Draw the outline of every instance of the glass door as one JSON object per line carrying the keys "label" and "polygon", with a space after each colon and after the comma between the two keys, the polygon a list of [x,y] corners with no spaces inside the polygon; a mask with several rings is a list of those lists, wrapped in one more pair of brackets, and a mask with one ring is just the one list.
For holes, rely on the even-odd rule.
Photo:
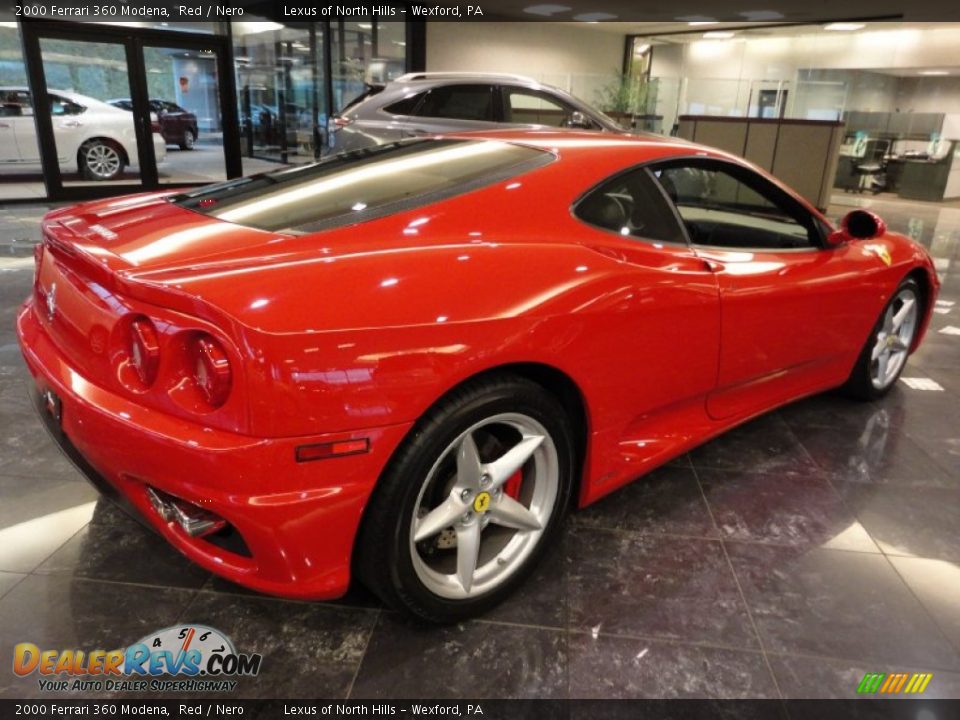
{"label": "glass door", "polygon": [[29,110],[20,110],[33,115],[37,154],[50,199],[77,200],[129,193],[171,185],[181,186],[222,180],[242,174],[237,133],[224,132],[237,125],[236,109],[228,100],[227,39],[221,36],[200,36],[136,26],[112,26],[55,21],[32,21],[22,25],[24,51],[27,56],[29,87],[25,89]]}
{"label": "glass door", "polygon": [[181,185],[191,183],[221,181],[227,178],[224,149],[224,128],[221,100],[220,56],[216,47],[190,44],[174,47],[144,43],[142,49],[149,106],[154,126],[158,129],[162,147],[156,153],[159,184]]}
{"label": "glass door", "polygon": [[[133,107],[129,57],[129,43],[96,41],[58,37],[40,37],[46,98],[30,98],[36,113],[44,112],[50,122],[57,166],[63,187],[143,184],[142,157]],[[157,155],[163,155],[162,143],[156,143]]]}
{"label": "glass door", "polygon": [[232,25],[243,146],[245,155],[244,168],[253,171],[270,169],[273,162],[296,164],[310,162],[319,156],[326,124],[326,112],[322,88],[323,35],[314,24],[294,24],[284,25],[268,22],[239,22]]}

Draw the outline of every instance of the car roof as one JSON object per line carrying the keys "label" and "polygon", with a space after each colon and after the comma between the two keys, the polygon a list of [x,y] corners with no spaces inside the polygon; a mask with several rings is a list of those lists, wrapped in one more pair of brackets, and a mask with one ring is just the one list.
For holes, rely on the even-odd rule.
{"label": "car roof", "polygon": [[[46,93],[61,96],[71,101],[80,104],[87,105],[94,103],[103,107],[113,107],[106,102],[98,100],[95,98],[71,91],[52,88],[48,88]],[[30,92],[30,88],[23,86],[0,86],[0,91],[7,91]]]}

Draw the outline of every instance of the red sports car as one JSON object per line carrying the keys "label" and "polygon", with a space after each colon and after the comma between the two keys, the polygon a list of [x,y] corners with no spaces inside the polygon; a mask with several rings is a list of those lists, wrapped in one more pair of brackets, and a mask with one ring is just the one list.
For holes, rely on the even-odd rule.
{"label": "red sports car", "polygon": [[18,316],[18,334],[48,426],[81,468],[195,562],[241,585],[286,597],[325,599],[343,594],[353,573],[388,603],[428,620],[449,621],[481,612],[515,589],[550,545],[569,505],[584,506],[736,424],[798,398],[842,385],[859,398],[877,399],[889,390],[925,331],[939,286],[929,254],[864,210],[851,212],[838,229],[788,188],[733,156],[678,140],[567,132],[495,132],[410,140],[180,193],[156,193],[78,205],[46,216],[33,293]]}

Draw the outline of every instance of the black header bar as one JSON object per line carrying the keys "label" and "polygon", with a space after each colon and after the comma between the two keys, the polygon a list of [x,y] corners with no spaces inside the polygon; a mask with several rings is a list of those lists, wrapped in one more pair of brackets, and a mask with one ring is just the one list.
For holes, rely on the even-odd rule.
{"label": "black header bar", "polygon": [[[960,20],[960,2],[943,0],[834,0],[828,3],[811,3],[807,0],[771,0],[765,3],[745,3],[738,0],[672,0],[668,2],[650,2],[642,0],[535,0],[475,0],[471,3],[450,2],[446,0],[431,2],[330,2],[326,0],[0,0],[0,20],[69,20],[79,22],[115,21],[218,22],[265,20],[286,23],[338,20],[355,20],[449,22],[521,21],[540,22],[631,22],[683,23],[708,20],[739,23],[807,24],[841,20],[896,20],[926,22]],[[767,9],[749,9],[757,5]]]}

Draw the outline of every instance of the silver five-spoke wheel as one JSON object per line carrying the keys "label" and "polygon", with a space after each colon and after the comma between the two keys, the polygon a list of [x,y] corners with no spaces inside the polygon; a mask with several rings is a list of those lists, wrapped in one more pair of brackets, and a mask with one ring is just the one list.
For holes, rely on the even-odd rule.
{"label": "silver five-spoke wheel", "polygon": [[902,287],[887,308],[871,352],[870,376],[873,386],[878,390],[884,389],[893,383],[899,375],[906,361],[916,333],[919,314],[919,300],[914,290],[910,287]]}
{"label": "silver five-spoke wheel", "polygon": [[448,599],[464,599],[484,594],[498,587],[522,566],[535,547],[555,508],[559,484],[559,467],[557,450],[546,429],[534,418],[518,413],[505,413],[490,417],[470,427],[451,443],[434,464],[423,483],[416,501],[409,539],[414,570],[420,580],[432,593]]}

